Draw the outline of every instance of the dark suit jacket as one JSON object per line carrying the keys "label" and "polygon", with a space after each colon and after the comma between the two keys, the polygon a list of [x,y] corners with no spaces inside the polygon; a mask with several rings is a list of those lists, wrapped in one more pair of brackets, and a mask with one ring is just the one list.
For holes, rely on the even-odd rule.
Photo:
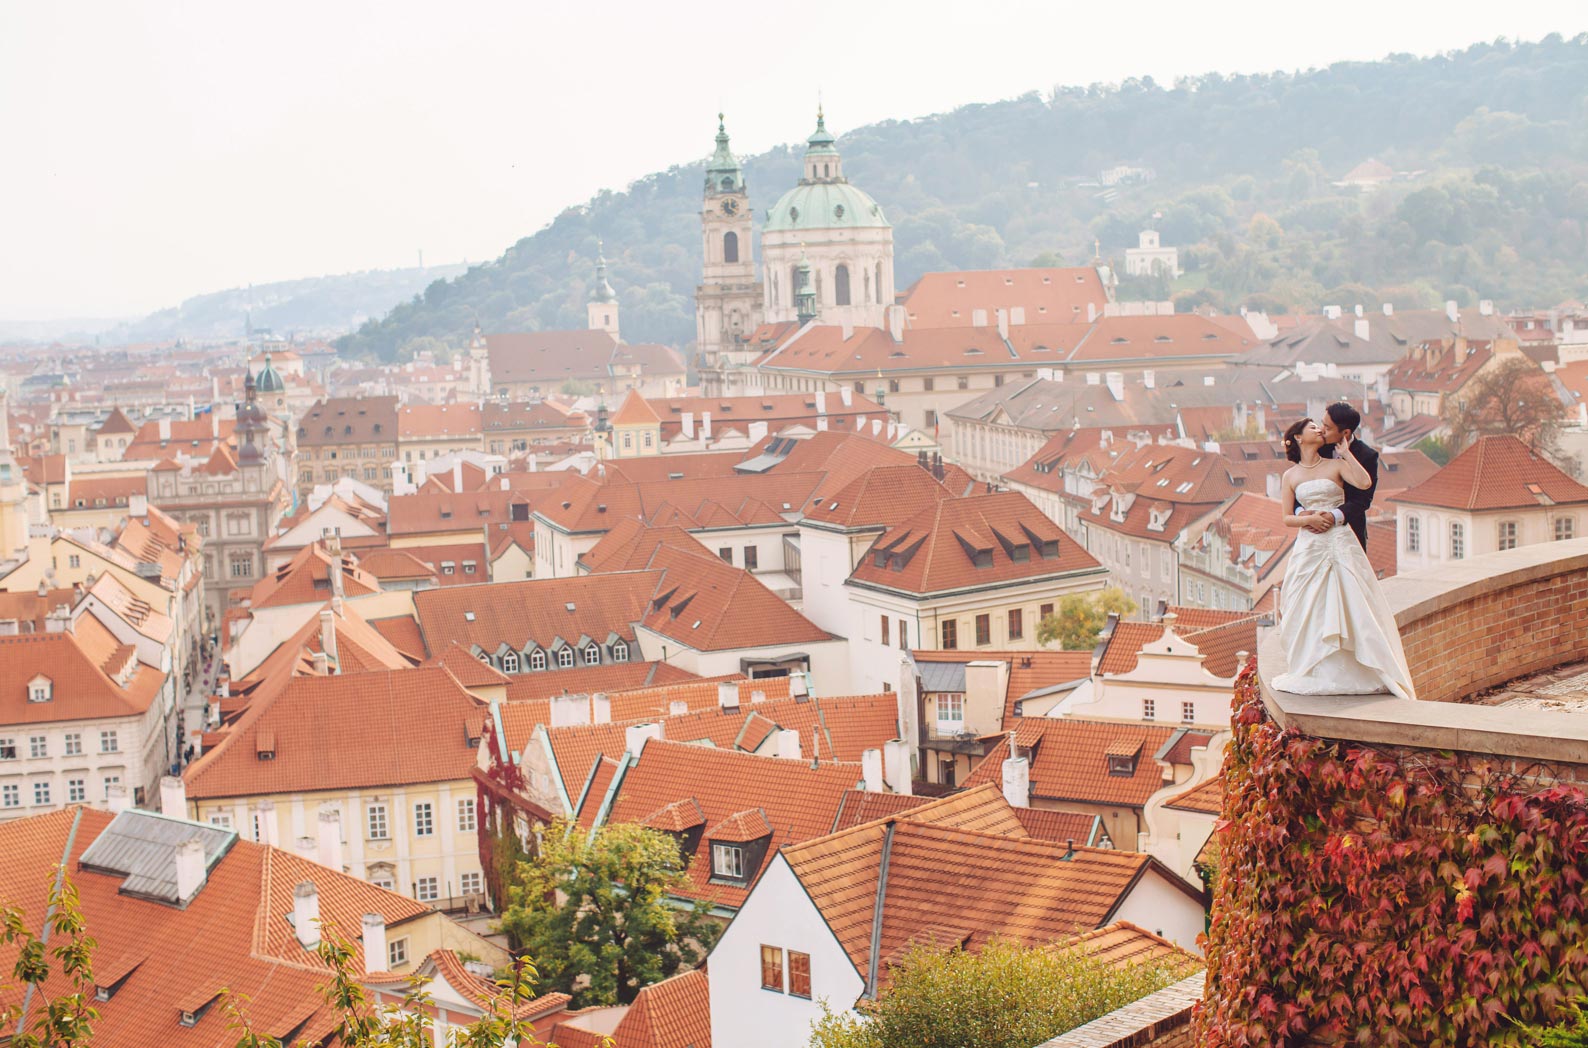
{"label": "dark suit jacket", "polygon": [[[1374,497],[1378,479],[1379,452],[1359,440],[1350,445],[1353,455],[1369,474],[1370,486],[1365,489],[1358,489],[1346,484],[1344,504],[1340,507],[1347,524],[1353,531],[1365,552],[1367,544],[1366,516]],[[1302,508],[1298,505],[1297,512]]]}

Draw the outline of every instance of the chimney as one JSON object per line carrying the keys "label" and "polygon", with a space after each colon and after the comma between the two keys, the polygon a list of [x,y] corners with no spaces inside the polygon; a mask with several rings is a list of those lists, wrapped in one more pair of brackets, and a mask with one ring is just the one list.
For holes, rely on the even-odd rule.
{"label": "chimney", "polygon": [[1266,406],[1259,400],[1255,405],[1255,417],[1256,427],[1260,433],[1267,433]]}
{"label": "chimney", "polygon": [[1142,374],[1144,388],[1151,390],[1155,388],[1155,372],[1151,369],[1145,369]]}
{"label": "chimney", "polygon": [[817,415],[826,415],[826,394],[825,390],[817,390],[815,393],[815,406]]}
{"label": "chimney", "polygon": [[757,689],[752,691],[750,696],[752,705],[766,702],[766,691]]}
{"label": "chimney", "polygon": [[737,683],[731,682],[719,682],[718,687],[718,699],[720,709],[724,711],[735,711],[739,708],[740,700],[739,689]]}
{"label": "chimney", "polygon": [[1382,306],[1382,312],[1384,316],[1389,317],[1394,315],[1394,304],[1386,301]]}
{"label": "chimney", "polygon": [[900,305],[894,305],[887,308],[887,324],[892,341],[897,344],[903,342],[904,326],[906,315],[905,308]]}
{"label": "chimney", "polygon": [[862,767],[863,781],[860,788],[872,792],[886,792],[886,784],[883,773],[883,752],[879,749],[868,749],[862,752]]}
{"label": "chimney", "polygon": [[163,417],[158,420],[158,435],[161,442],[168,442],[171,438],[171,421],[168,417]]}
{"label": "chimney", "polygon": [[997,329],[1000,339],[1007,341],[1009,336],[1009,318],[1007,310],[1000,308],[995,313]]}
{"label": "chimney", "polygon": [[1447,300],[1445,303],[1445,310],[1448,321],[1453,324],[1459,323],[1459,310],[1456,300]]}
{"label": "chimney", "polygon": [[1013,326],[1023,326],[1026,322],[1024,306],[1012,306],[1009,312],[1009,323]]}
{"label": "chimney", "polygon": [[1097,311],[1096,304],[1092,302],[1088,302],[1087,307],[1087,323],[1093,323],[1097,318]]}
{"label": "chimney", "polygon": [[296,885],[294,892],[293,924],[296,936],[301,945],[306,948],[313,948],[320,942],[319,918],[320,914],[318,891],[311,880],[304,880]]}
{"label": "chimney", "polygon": [[265,798],[257,804],[255,814],[259,830],[260,839],[257,843],[274,847],[279,846],[279,830],[276,820],[274,801]]}
{"label": "chimney", "polygon": [[664,729],[661,723],[652,722],[627,726],[625,730],[625,748],[627,752],[637,759],[641,756],[648,741],[653,739],[660,740],[664,738]]}
{"label": "chimney", "polygon": [[1092,386],[1101,385],[1102,375],[1094,371],[1087,371],[1086,378],[1087,385]]}
{"label": "chimney", "polygon": [[1479,312],[1481,316],[1492,316],[1494,312],[1494,305],[1492,300],[1480,300],[1479,305]]}
{"label": "chimney", "polygon": [[668,714],[670,716],[682,716],[689,712],[687,700],[670,700]]}
{"label": "chimney", "polygon": [[1123,400],[1124,384],[1124,375],[1120,372],[1111,371],[1106,373],[1105,378],[1106,384],[1113,399],[1117,402]]}
{"label": "chimney", "polygon": [[1363,315],[1363,306],[1359,303],[1354,306],[1354,316],[1360,319]]}
{"label": "chimney", "polygon": [[205,883],[207,875],[207,866],[203,841],[199,838],[193,838],[178,845],[175,853],[177,898],[178,904],[184,906],[193,899]]}
{"label": "chimney", "polygon": [[988,322],[988,314],[986,309],[974,309],[972,312],[972,326],[978,328],[983,328],[987,326]]}
{"label": "chimney", "polygon": [[133,518],[145,518],[148,514],[148,502],[146,494],[134,493],[129,496],[128,515]]}
{"label": "chimney", "polygon": [[689,440],[693,440],[695,436],[695,418],[694,413],[690,411],[682,412],[681,421],[681,431],[685,439]]}
{"label": "chimney", "polygon": [[342,872],[342,849],[340,820],[338,812],[333,808],[322,808],[318,814],[317,862],[339,872]]}
{"label": "chimney", "polygon": [[[1021,808],[1029,807],[1030,797],[1030,770],[1028,758],[1023,757],[1010,757],[1002,762],[1002,786],[1004,798],[1011,806]],[[1011,752],[1014,742],[1011,737]]]}
{"label": "chimney", "polygon": [[552,697],[550,704],[551,728],[568,726],[591,724],[590,713],[591,704],[588,694],[565,694]]}
{"label": "chimney", "polygon": [[701,435],[704,440],[710,440],[712,436],[712,426],[711,413],[708,411],[701,414]]}
{"label": "chimney", "polygon": [[321,647],[329,662],[337,660],[335,616],[333,611],[329,608],[319,611]]}
{"label": "chimney", "polygon": [[453,469],[452,490],[457,493],[462,493],[462,460],[460,459],[453,462]]}
{"label": "chimney", "polygon": [[313,670],[316,675],[324,676],[330,674],[329,660],[324,652],[314,652],[312,655]]}
{"label": "chimney", "polygon": [[1339,320],[1342,314],[1341,307],[1337,305],[1325,305],[1323,308],[1323,314],[1327,320]]}
{"label": "chimney", "polygon": [[768,423],[764,420],[754,420],[749,423],[748,428],[748,438],[752,444],[758,442],[763,439],[768,435]]}
{"label": "chimney", "polygon": [[840,399],[843,406],[848,407],[852,406],[853,402],[853,389],[848,386],[840,388],[839,393]]}
{"label": "chimney", "polygon": [[367,912],[362,918],[362,944],[364,956],[364,967],[366,975],[379,971],[386,971],[389,963],[385,921],[382,915]]}
{"label": "chimney", "polygon": [[797,698],[809,697],[812,693],[808,673],[800,672],[791,675],[790,686],[790,694]]}
{"label": "chimney", "polygon": [[331,591],[334,599],[341,600],[344,596],[344,567],[342,558],[338,552],[333,552],[330,558],[329,568]]}
{"label": "chimney", "polygon": [[125,786],[118,784],[112,784],[107,789],[107,807],[113,814],[129,810],[131,806],[128,790]]}
{"label": "chimney", "polygon": [[590,696],[591,724],[611,724],[611,702],[609,696],[604,693],[595,693]]}
{"label": "chimney", "polygon": [[895,793],[908,796],[912,794],[912,748],[909,742],[901,739],[887,741],[883,746],[884,773],[887,783]]}
{"label": "chimney", "polygon": [[1368,340],[1370,336],[1370,322],[1365,318],[1359,316],[1353,323],[1353,330],[1356,337],[1364,341]]}
{"label": "chimney", "polygon": [[776,733],[777,756],[781,758],[797,760],[801,759],[800,734],[798,730],[790,729],[783,729]]}
{"label": "chimney", "polygon": [[188,818],[184,782],[179,776],[167,775],[161,777],[160,784],[161,814],[169,818],[184,820]]}

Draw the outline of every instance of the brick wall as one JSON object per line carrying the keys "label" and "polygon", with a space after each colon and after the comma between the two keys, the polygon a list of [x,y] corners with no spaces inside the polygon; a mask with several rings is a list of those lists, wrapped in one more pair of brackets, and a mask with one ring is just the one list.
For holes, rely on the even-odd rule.
{"label": "brick wall", "polygon": [[1562,564],[1563,572],[1509,584],[1502,579],[1467,587],[1470,597],[1420,616],[1401,615],[1403,642],[1419,699],[1427,701],[1457,701],[1486,688],[1588,656],[1588,572],[1576,564]]}

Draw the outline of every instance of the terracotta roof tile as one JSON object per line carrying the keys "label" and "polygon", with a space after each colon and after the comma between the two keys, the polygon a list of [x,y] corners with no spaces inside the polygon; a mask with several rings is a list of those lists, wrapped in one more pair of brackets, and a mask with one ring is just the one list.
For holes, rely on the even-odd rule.
{"label": "terracotta roof tile", "polygon": [[[1156,726],[1092,722],[1075,719],[1026,718],[1018,722],[1016,739],[1022,756],[1029,755],[1032,797],[1047,800],[1143,807],[1147,799],[1165,784],[1161,769],[1152,756],[1175,733],[1173,728]],[[1007,736],[996,744],[966,779],[966,786],[1001,781],[1002,762],[1008,755],[1009,741]],[[1114,745],[1135,741],[1141,750],[1130,775],[1111,774],[1106,751]]]}
{"label": "terracotta roof tile", "polygon": [[991,322],[997,309],[1024,308],[1027,323],[1086,321],[1088,305],[1099,315],[1109,298],[1096,269],[1091,267],[1070,267],[938,272],[925,274],[901,294],[900,302],[912,327],[971,327],[977,310],[983,310]]}
{"label": "terracotta roof tile", "polygon": [[[1256,633],[1261,615],[1257,612],[1231,612],[1175,606],[1168,609],[1175,614],[1174,633],[1204,655],[1203,667],[1217,677],[1233,678],[1239,671],[1238,652],[1254,653],[1256,649]],[[1142,647],[1161,639],[1164,631],[1163,622],[1119,621],[1109,638],[1097,668],[1098,674],[1123,674],[1135,670]]]}
{"label": "terracotta roof tile", "polygon": [[702,652],[777,645],[785,647],[824,642],[832,638],[772,592],[750,572],[731,566],[701,548],[699,553],[662,544],[653,550],[645,574],[661,571],[649,612],[641,620],[648,629]]}
{"label": "terracotta roof tile", "polygon": [[1177,794],[1164,803],[1165,807],[1178,810],[1195,812],[1217,816],[1223,813],[1223,781],[1221,776],[1216,776],[1200,784]]}
{"label": "terracotta roof tile", "polygon": [[249,606],[255,609],[309,603],[323,603],[332,597],[333,562],[338,556],[342,560],[343,597],[362,596],[380,592],[379,581],[360,569],[358,558],[345,554],[331,554],[320,541],[303,548],[290,560],[256,583],[250,593]]}
{"label": "terracotta roof tile", "polygon": [[[81,615],[71,631],[27,634],[0,637],[0,724],[17,725],[73,720],[131,717],[143,714],[159,693],[167,677],[156,668],[137,661],[131,648],[121,644],[93,615]],[[30,701],[30,685],[39,677],[47,678],[51,699],[41,702]]]}
{"label": "terracotta roof tile", "polygon": [[773,829],[764,810],[760,808],[751,808],[729,816],[707,830],[707,836],[714,841],[729,843],[742,843],[770,837]]}
{"label": "terracotta roof tile", "polygon": [[1029,836],[1035,839],[1058,843],[1071,841],[1091,847],[1109,847],[1112,843],[1107,840],[1107,834],[1102,825],[1100,817],[1094,814],[1061,811],[1026,807],[1014,809],[1014,814]]}
{"label": "terracotta roof tile", "polygon": [[1430,478],[1396,496],[1394,502],[1472,511],[1507,509],[1529,509],[1548,505],[1588,503],[1588,490],[1512,435],[1481,437]]}
{"label": "terracotta roof tile", "polygon": [[644,571],[442,588],[414,593],[415,610],[428,651],[440,651],[451,641],[495,653],[504,642],[520,652],[533,643],[547,650],[559,639],[571,645],[586,636],[604,645],[614,632],[633,648],[635,642],[632,624],[643,619],[661,573]]}

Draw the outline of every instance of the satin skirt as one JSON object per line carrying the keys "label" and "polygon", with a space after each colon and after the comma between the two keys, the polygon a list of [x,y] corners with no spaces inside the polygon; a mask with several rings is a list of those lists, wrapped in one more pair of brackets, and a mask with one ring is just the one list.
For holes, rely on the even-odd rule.
{"label": "satin skirt", "polygon": [[1407,699],[1416,698],[1397,625],[1367,556],[1348,527],[1340,526],[1320,534],[1302,529],[1290,554],[1280,596],[1280,634],[1288,657],[1288,672],[1273,678],[1273,688],[1294,694],[1325,695],[1388,693]]}

